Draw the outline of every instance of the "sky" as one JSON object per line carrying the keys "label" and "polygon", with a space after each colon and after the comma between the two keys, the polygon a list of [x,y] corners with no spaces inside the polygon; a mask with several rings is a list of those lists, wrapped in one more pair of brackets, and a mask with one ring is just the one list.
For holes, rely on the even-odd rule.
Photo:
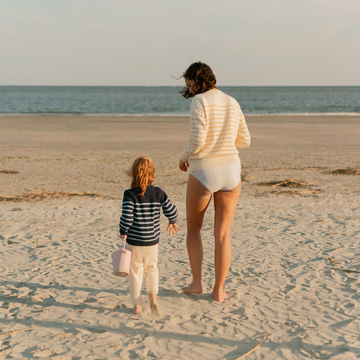
{"label": "sky", "polygon": [[2,0],[0,11],[0,85],[88,85],[117,86],[183,86],[183,79],[176,80],[192,62],[201,61],[211,66],[217,78],[218,86],[308,86],[360,85],[360,0],[181,0],[16,0]]}

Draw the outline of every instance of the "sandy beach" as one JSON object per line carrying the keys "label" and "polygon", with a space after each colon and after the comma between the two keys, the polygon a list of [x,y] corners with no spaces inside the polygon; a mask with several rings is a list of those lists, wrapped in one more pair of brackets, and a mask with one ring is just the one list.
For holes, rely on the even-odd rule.
{"label": "sandy beach", "polygon": [[[185,197],[188,175],[178,170],[178,159],[187,142],[189,131],[189,117],[144,117],[80,116],[76,117],[0,116],[0,359],[184,359],[231,360],[240,359],[358,359],[360,355],[360,296],[359,287],[360,265],[360,140],[360,116],[246,116],[252,139],[250,148],[241,150],[243,188],[232,227],[232,263],[225,288],[230,299],[221,304],[213,302],[211,292],[214,279],[213,252],[213,205],[209,207],[203,226],[204,255],[203,274],[205,292],[200,295],[185,295],[180,289],[191,280],[185,243],[186,233]],[[144,312],[133,315],[127,280],[112,275],[111,252],[123,246],[118,237],[118,227],[123,191],[129,187],[129,180],[124,173],[137,155],[148,155],[153,159],[157,171],[155,184],[164,189],[178,209],[181,233],[172,237],[166,234],[166,218],[162,217],[162,235],[159,247],[159,312],[151,311],[144,291]]]}

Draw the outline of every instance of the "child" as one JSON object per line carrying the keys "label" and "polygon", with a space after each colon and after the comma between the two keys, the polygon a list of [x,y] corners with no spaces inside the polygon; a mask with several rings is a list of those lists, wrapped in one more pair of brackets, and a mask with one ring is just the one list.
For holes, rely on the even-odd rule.
{"label": "child", "polygon": [[158,187],[154,187],[152,184],[155,178],[155,168],[153,163],[150,158],[143,156],[136,159],[127,174],[131,177],[131,189],[125,191],[122,206],[122,214],[120,220],[120,238],[127,241],[126,248],[132,252],[131,262],[129,276],[129,288],[131,297],[134,307],[134,313],[137,314],[142,310],[142,304],[141,291],[143,279],[143,272],[146,272],[146,285],[149,296],[150,304],[151,309],[158,310],[158,304],[156,298],[158,291],[158,270],[157,266],[158,258],[158,245],[160,234],[160,208],[162,207],[164,215],[169,219],[168,232],[174,235],[180,228],[175,224],[178,216],[176,206],[171,203],[165,192]]}

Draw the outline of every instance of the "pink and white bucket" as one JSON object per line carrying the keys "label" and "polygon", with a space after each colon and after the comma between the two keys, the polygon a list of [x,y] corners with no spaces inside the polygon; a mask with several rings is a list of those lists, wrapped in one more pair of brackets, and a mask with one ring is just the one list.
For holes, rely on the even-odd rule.
{"label": "pink and white bucket", "polygon": [[113,272],[115,276],[124,277],[128,276],[130,270],[131,258],[131,251],[125,248],[121,250],[117,250],[112,253],[112,258]]}

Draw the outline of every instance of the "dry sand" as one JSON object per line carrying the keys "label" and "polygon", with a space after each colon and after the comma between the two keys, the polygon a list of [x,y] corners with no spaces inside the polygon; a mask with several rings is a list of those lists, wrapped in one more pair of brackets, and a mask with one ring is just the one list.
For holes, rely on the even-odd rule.
{"label": "dry sand", "polygon": [[[180,288],[191,280],[185,244],[186,229],[185,206],[187,175],[177,170],[178,160],[189,135],[189,119],[184,117],[0,117],[0,358],[11,359],[49,358],[54,359],[238,359],[261,343],[246,359],[356,359],[360,357],[360,295],[359,291],[360,253],[359,247],[360,157],[360,117],[314,116],[247,116],[252,139],[251,148],[240,150],[243,168],[243,190],[232,227],[232,264],[226,284],[229,300],[222,304],[214,303],[210,297],[214,278],[213,255],[213,207],[209,208],[203,227],[204,253],[203,276],[205,293],[201,295],[184,295]],[[171,238],[165,232],[166,220],[163,216],[159,259],[160,277],[159,312],[151,312],[145,295],[144,312],[133,316],[126,278],[115,278],[111,272],[111,252],[122,246],[117,236],[122,194],[129,182],[124,173],[135,157],[143,154],[151,155],[157,168],[156,184],[166,191],[179,210],[181,233]],[[344,174],[335,174],[340,169],[347,169]]]}

